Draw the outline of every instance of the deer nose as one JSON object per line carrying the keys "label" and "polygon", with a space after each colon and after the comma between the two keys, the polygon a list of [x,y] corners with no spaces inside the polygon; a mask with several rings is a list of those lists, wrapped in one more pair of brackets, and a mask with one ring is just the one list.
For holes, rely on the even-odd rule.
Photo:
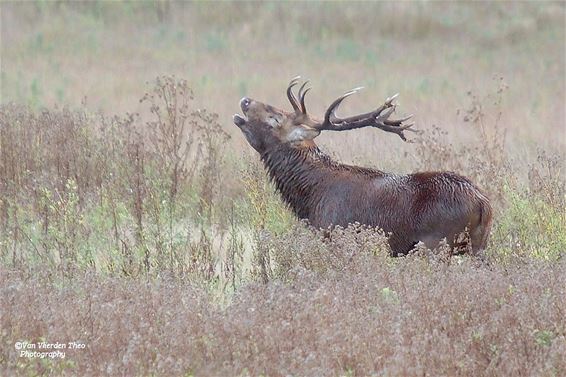
{"label": "deer nose", "polygon": [[243,97],[240,102],[240,106],[242,110],[242,111],[246,112],[248,110],[252,100],[247,97]]}

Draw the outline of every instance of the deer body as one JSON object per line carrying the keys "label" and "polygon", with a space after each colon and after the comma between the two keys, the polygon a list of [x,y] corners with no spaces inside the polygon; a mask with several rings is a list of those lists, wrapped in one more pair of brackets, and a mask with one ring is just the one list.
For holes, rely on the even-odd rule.
{"label": "deer body", "polygon": [[[407,254],[420,240],[433,249],[444,237],[455,250],[465,245],[457,244],[456,239],[467,228],[471,249],[476,252],[485,248],[491,223],[491,207],[486,196],[466,178],[450,172],[427,172],[404,175],[391,174],[376,170],[337,163],[320,151],[312,139],[323,129],[340,130],[372,126],[396,133],[404,139],[402,132],[410,127],[401,125],[402,121],[388,121],[390,111],[384,118],[381,113],[392,106],[390,98],[378,111],[351,118],[341,119],[335,117],[334,110],[345,96],[338,99],[328,110],[323,124],[305,118],[304,93],[299,95],[301,107],[295,102],[301,113],[290,114],[253,100],[243,99],[241,105],[247,120],[236,114],[234,121],[241,128],[251,145],[260,153],[263,163],[282,198],[300,219],[307,219],[313,227],[326,228],[338,225],[344,227],[356,222],[373,227],[378,227],[391,234],[389,241],[393,255]],[[288,89],[288,96],[293,105],[293,99]]]}

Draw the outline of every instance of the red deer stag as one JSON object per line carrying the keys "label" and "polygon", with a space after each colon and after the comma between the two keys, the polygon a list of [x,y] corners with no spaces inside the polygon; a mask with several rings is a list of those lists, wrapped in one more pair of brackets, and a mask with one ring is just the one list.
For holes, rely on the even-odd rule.
{"label": "red deer stag", "polygon": [[[306,82],[300,87],[297,98],[292,89],[299,83],[297,77],[289,83],[287,95],[294,112],[286,112],[252,99],[245,97],[239,102],[244,115],[234,115],[234,122],[244,134],[248,142],[259,154],[277,190],[299,219],[307,219],[313,227],[326,228],[337,225],[345,227],[354,222],[381,228],[390,235],[389,242],[394,256],[406,254],[421,240],[428,248],[435,248],[444,237],[456,253],[471,249],[474,255],[485,248],[491,225],[492,211],[488,198],[466,178],[450,172],[422,172],[406,175],[396,175],[372,169],[340,164],[321,152],[313,140],[324,130],[343,131],[366,127],[373,127],[397,134],[406,142],[404,132],[414,125],[405,123],[410,117],[398,120],[389,120],[396,106],[393,102],[396,96],[387,99],[382,106],[371,112],[346,118],[336,117],[336,110],[345,98],[355,93],[358,89],[351,90],[334,101],[327,109],[322,122],[308,116],[305,104]],[[467,229],[469,233],[468,241],[457,242],[457,238]]]}

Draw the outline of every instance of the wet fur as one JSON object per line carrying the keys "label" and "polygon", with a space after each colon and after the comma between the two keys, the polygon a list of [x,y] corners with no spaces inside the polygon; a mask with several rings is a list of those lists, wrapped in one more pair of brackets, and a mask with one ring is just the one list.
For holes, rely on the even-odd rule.
{"label": "wet fur", "polygon": [[326,228],[336,225],[345,226],[355,222],[381,228],[386,232],[391,232],[390,243],[393,255],[407,254],[420,240],[432,248],[437,246],[439,241],[446,237],[449,243],[455,247],[455,238],[467,228],[470,236],[472,252],[476,253],[485,248],[491,224],[492,212],[489,202],[485,195],[466,178],[450,172],[426,172],[407,175],[395,175],[376,170],[337,163],[320,151],[314,142],[307,141],[296,145],[282,143],[263,151],[261,158],[272,180],[283,199],[300,219],[307,219],[316,228]]}

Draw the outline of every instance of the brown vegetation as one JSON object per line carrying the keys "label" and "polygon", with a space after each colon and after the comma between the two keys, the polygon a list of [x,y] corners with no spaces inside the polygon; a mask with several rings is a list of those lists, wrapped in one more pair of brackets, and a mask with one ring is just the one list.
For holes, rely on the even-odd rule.
{"label": "brown vegetation", "polygon": [[[564,319],[566,312],[566,268],[563,260],[556,263],[540,262],[480,265],[468,259],[447,263],[435,258],[429,259],[415,256],[393,261],[374,243],[353,231],[345,231],[337,240],[339,247],[314,244],[299,228],[294,235],[298,241],[286,254],[294,263],[278,273],[278,279],[268,284],[253,283],[240,288],[224,309],[213,304],[209,295],[188,282],[164,275],[154,280],[103,277],[89,272],[71,281],[55,284],[41,273],[30,275],[1,268],[0,279],[2,288],[0,325],[3,330],[1,346],[2,375],[37,375],[47,373],[55,375],[258,375],[281,376],[291,375],[318,376],[358,375],[533,376],[539,375],[560,376],[566,372],[566,331]],[[68,351],[65,360],[24,361],[15,355],[14,340],[82,341],[88,345],[87,350]],[[288,237],[278,241],[289,247]],[[303,254],[295,255],[296,248],[303,248]]]}
{"label": "brown vegetation", "polygon": [[[566,186],[564,175],[564,43],[563,4],[454,4],[374,3],[358,7],[335,3],[292,6],[282,3],[249,4],[149,3],[1,3],[2,55],[0,121],[0,375],[333,375],[560,376],[566,374],[565,314]],[[384,233],[358,225],[333,230],[331,241],[294,220],[254,158],[241,157],[245,140],[229,120],[241,95],[261,93],[269,103],[283,102],[279,86],[298,71],[321,83],[320,97],[332,98],[338,81],[367,85],[366,95],[344,106],[344,113],[356,113],[397,89],[402,93],[404,110],[415,113],[421,134],[411,146],[364,129],[355,135],[321,136],[320,144],[341,160],[367,163],[400,173],[428,170],[455,170],[477,183],[493,201],[494,220],[485,260],[449,255],[445,244],[433,251],[422,248],[404,258],[391,258]],[[17,355],[15,342],[82,342],[87,348],[67,351],[66,359],[30,359]],[[148,85],[145,80],[165,71],[188,79],[162,76]],[[390,12],[403,16],[408,23],[401,23]],[[286,72],[280,63],[290,56]],[[324,104],[313,101],[314,112]]]}

